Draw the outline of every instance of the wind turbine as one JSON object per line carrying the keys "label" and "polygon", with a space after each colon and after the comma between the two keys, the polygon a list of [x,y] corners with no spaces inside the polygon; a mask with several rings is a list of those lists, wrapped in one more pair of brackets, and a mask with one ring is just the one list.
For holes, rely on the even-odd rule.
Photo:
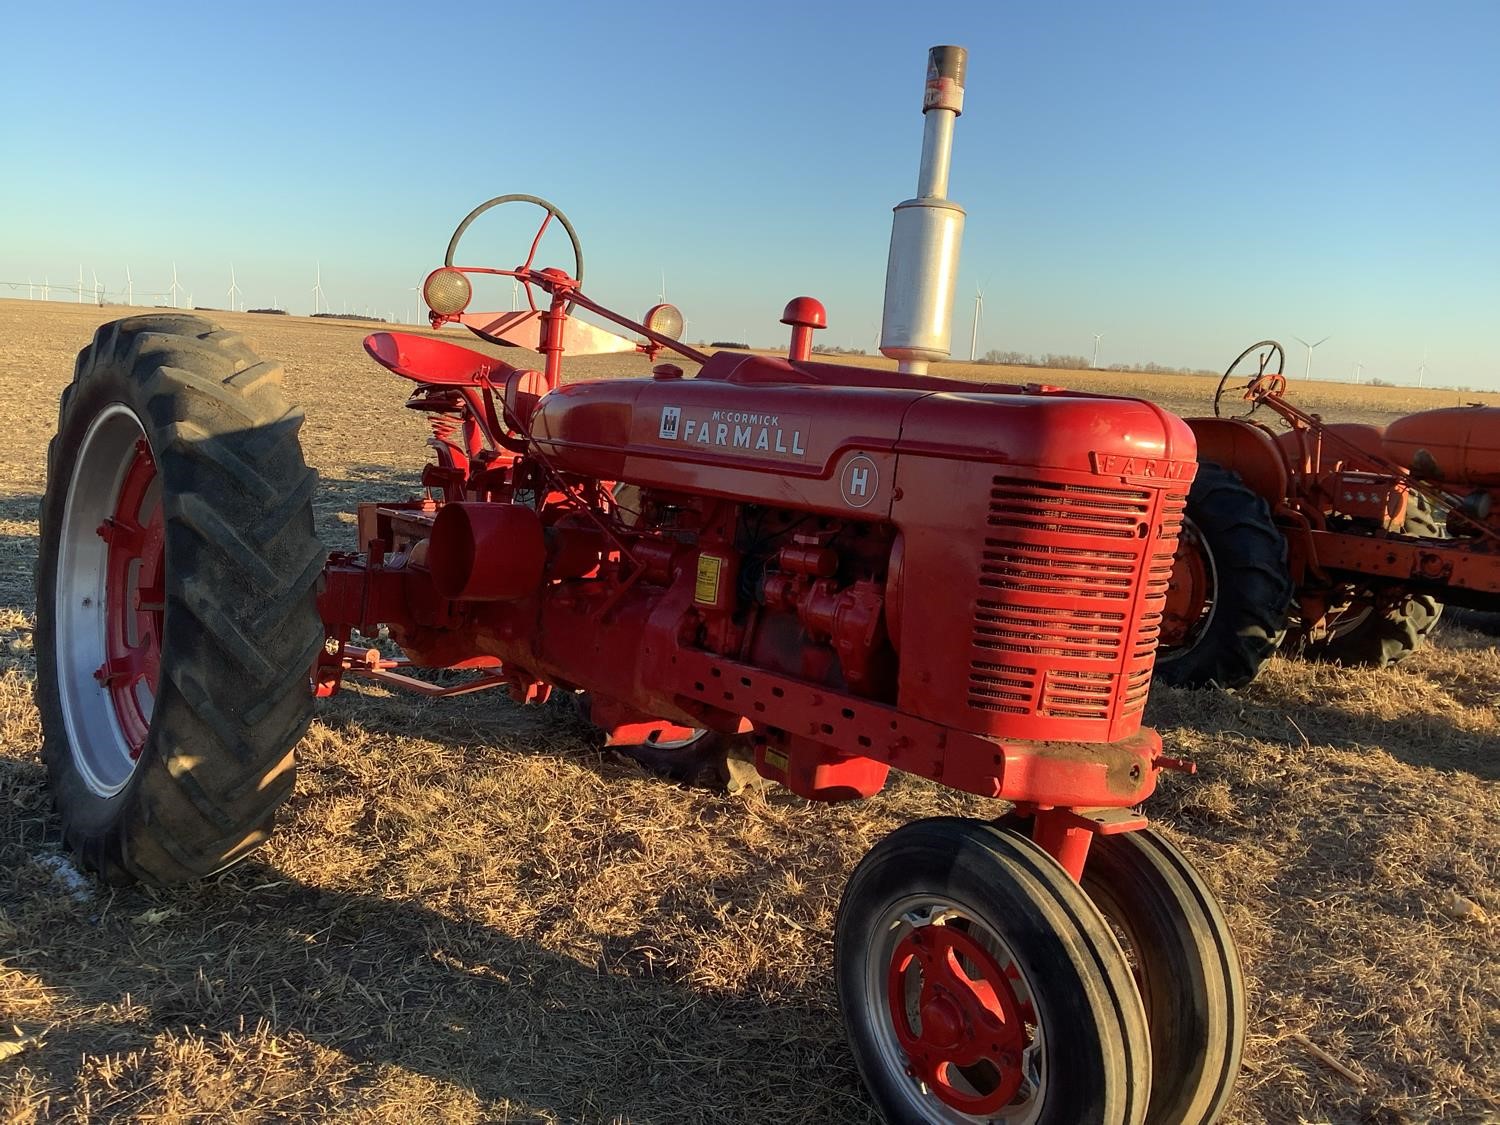
{"label": "wind turbine", "polygon": [[41,286],[42,292],[42,300],[46,301],[50,299],[50,289],[49,278],[44,274],[44,281]]}
{"label": "wind turbine", "polygon": [[1307,349],[1307,360],[1305,369],[1304,380],[1310,379],[1310,368],[1313,350],[1332,337],[1327,336],[1314,343],[1310,343],[1298,336],[1292,337],[1305,345]]}
{"label": "wind turbine", "polygon": [[234,268],[231,261],[231,286],[229,287],[228,294],[230,306],[230,311],[236,311],[235,306],[235,300],[236,296],[241,294],[236,282]]}
{"label": "wind turbine", "polygon": [[658,304],[662,304],[666,302],[665,276],[664,267],[661,270],[660,289],[658,297]]}
{"label": "wind turbine", "polygon": [[126,302],[127,306],[133,306],[133,282],[128,264],[125,268],[127,278],[126,295]]}
{"label": "wind turbine", "polygon": [[178,293],[182,288],[179,283],[175,261],[174,260],[172,270],[172,281],[169,293],[173,308],[180,308]]}
{"label": "wind turbine", "polygon": [[28,277],[28,300],[35,300],[34,291],[34,284],[29,274]]}
{"label": "wind turbine", "polygon": [[1363,365],[1362,361],[1356,361],[1354,372],[1355,381],[1357,385],[1362,384],[1362,373]]}
{"label": "wind turbine", "polygon": [[975,362],[977,355],[977,335],[982,317],[983,298],[981,288],[976,286],[975,306],[971,332],[971,346],[970,363]]}
{"label": "wind turbine", "polygon": [[1103,334],[1096,333],[1094,336],[1094,347],[1093,358],[1091,364],[1091,369],[1096,369],[1098,365],[1099,344]]}
{"label": "wind turbine", "polygon": [[1425,375],[1427,366],[1428,348],[1424,345],[1423,359],[1418,372],[1419,376],[1419,380],[1418,384],[1419,388],[1424,386],[1425,380]]}
{"label": "wind turbine", "polygon": [[316,267],[317,268],[315,285],[312,290],[314,298],[314,315],[316,316],[321,310],[321,304],[326,304],[326,299],[321,284],[321,266],[319,261]]}
{"label": "wind turbine", "polygon": [[78,283],[76,289],[77,303],[82,303],[83,289],[83,268],[81,264],[79,265]]}

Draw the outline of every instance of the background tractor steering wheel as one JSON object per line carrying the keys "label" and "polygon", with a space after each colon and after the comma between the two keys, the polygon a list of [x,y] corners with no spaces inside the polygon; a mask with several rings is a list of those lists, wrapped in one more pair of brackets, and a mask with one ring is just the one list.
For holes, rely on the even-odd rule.
{"label": "background tractor steering wheel", "polygon": [[1258,393],[1252,395],[1252,391],[1279,391],[1285,388],[1284,366],[1285,354],[1282,344],[1273,340],[1263,340],[1248,347],[1233,361],[1220,380],[1214,399],[1214,413],[1216,417],[1247,418],[1259,408],[1261,401]]}
{"label": "background tractor steering wheel", "polygon": [[[516,270],[528,270],[532,268],[537,249],[545,230],[554,218],[561,224],[571,242],[574,258],[574,268],[571,272],[572,278],[581,284],[583,280],[584,265],[580,242],[572,225],[560,209],[545,199],[527,194],[507,194],[489,200],[473,209],[459,224],[450,240],[445,257],[445,266],[455,266],[455,253],[461,238],[473,221],[488,210],[503,204],[514,202],[530,203],[547,212],[532,241],[526,261]],[[528,305],[535,312],[538,308],[530,281],[521,279],[526,291]],[[575,303],[569,300],[565,312],[571,313]]]}

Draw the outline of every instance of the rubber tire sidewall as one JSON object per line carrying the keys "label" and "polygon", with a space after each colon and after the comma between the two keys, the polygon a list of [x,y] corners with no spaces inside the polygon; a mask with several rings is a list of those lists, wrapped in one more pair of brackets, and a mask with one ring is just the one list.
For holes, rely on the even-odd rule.
{"label": "rubber tire sidewall", "polygon": [[1151,829],[1094,838],[1082,878],[1081,888],[1109,919],[1126,933],[1141,973],[1142,993],[1151,1034],[1153,1066],[1152,1097],[1147,1119],[1153,1125],[1208,1125],[1222,1115],[1240,1068],[1246,1023],[1244,979],[1238,952],[1218,902],[1179,850]]}
{"label": "rubber tire sidewall", "polygon": [[1210,462],[1201,462],[1191,488],[1186,513],[1209,553],[1216,579],[1212,617],[1190,648],[1157,651],[1154,678],[1173,686],[1237,688],[1251,682],[1285,636],[1294,589],[1290,573],[1286,540],[1273,520],[1266,500],[1246,486],[1236,472]]}
{"label": "rubber tire sidewall", "polygon": [[864,1004],[867,952],[875,945],[873,930],[881,914],[907,895],[934,894],[962,906],[1002,936],[1031,987],[1043,1031],[1048,1071],[1037,1125],[1073,1125],[1079,1121],[1112,1125],[1143,1120],[1150,1089],[1149,1043],[1142,1004],[1119,947],[1098,912],[1055,861],[1028,840],[974,819],[936,818],[910,823],[878,842],[852,875],[839,909],[835,941],[835,976],[848,1038],[865,1085],[888,1122],[922,1121],[910,1114],[911,1101],[903,1088],[910,1080],[885,1068]]}
{"label": "rubber tire sidewall", "polygon": [[[305,675],[323,642],[314,591],[325,553],[314,535],[310,496],[316,477],[304,464],[296,437],[302,414],[286,406],[275,365],[262,363],[233,335],[198,317],[167,314],[134,317],[100,326],[60,400],[58,432],[48,450],[48,484],[42,500],[36,583],[37,702],[43,731],[42,755],[66,843],[86,867],[112,882],[166,884],[204,877],[245,857],[269,835],[276,807],[290,794],[294,779],[293,749],[310,722],[313,706]],[[97,415],[117,402],[135,415],[151,448],[161,483],[165,596],[157,689],[147,735],[134,769],[119,791],[103,798],[87,785],[77,768],[58,683],[57,580],[67,499],[76,466],[70,461]],[[201,489],[247,488],[242,475],[206,472],[192,455],[174,453],[174,439],[184,423],[197,427],[197,441],[223,442],[229,463],[251,467],[263,492],[293,481],[290,493],[273,491],[243,517],[280,516],[260,543],[249,526],[229,527],[237,547],[252,540],[261,553],[254,562],[284,587],[279,614],[257,655],[271,671],[256,685],[226,670],[234,667],[220,652],[209,669],[196,666],[210,646],[204,616],[233,631],[266,607],[235,592],[232,576],[243,563],[179,525],[186,494],[207,504],[213,498]],[[239,428],[215,429],[226,418]],[[209,559],[215,580],[204,582]]]}

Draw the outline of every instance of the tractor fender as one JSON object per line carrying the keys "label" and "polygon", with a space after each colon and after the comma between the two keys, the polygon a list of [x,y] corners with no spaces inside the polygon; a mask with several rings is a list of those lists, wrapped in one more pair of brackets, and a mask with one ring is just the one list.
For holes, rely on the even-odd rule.
{"label": "tractor fender", "polygon": [[1288,472],[1284,456],[1275,439],[1261,426],[1241,420],[1207,417],[1185,419],[1197,439],[1198,461],[1214,463],[1235,472],[1248,488],[1266,500],[1272,511],[1276,510],[1287,498]]}

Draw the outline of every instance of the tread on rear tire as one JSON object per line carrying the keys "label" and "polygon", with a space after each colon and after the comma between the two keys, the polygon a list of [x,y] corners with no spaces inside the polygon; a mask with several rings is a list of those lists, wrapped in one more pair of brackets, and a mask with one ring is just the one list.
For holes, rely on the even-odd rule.
{"label": "tread on rear tire", "polygon": [[1202,462],[1192,484],[1185,514],[1210,557],[1213,580],[1212,602],[1183,645],[1159,648],[1154,673],[1156,679],[1178,687],[1241,687],[1253,680],[1285,635],[1294,590],[1288,566],[1286,541],[1274,522],[1266,501],[1246,486],[1235,472],[1210,462]]}
{"label": "tread on rear tire", "polygon": [[[269,836],[276,810],[294,788],[294,750],[313,713],[306,675],[324,640],[314,594],[326,553],[314,535],[311,498],[317,475],[305,465],[298,440],[303,415],[285,401],[280,366],[260,361],[240,338],[197,316],[143,315],[102,325],[78,358],[73,381],[62,395],[58,433],[49,446],[37,573],[37,700],[43,728],[43,757],[66,844],[87,867],[112,882],[172,883],[203,877],[242,859]],[[149,704],[142,705],[143,733],[113,747],[95,745],[126,725],[106,686],[93,691],[79,667],[101,626],[91,626],[91,559],[106,553],[85,523],[98,503],[83,497],[110,479],[107,449],[91,462],[103,424],[127,426],[132,418],[156,478],[162,586]],[[112,587],[93,612],[103,622],[111,612],[142,613],[143,588],[130,608],[119,612],[103,604],[121,593]],[[117,772],[102,783],[100,761]]]}

